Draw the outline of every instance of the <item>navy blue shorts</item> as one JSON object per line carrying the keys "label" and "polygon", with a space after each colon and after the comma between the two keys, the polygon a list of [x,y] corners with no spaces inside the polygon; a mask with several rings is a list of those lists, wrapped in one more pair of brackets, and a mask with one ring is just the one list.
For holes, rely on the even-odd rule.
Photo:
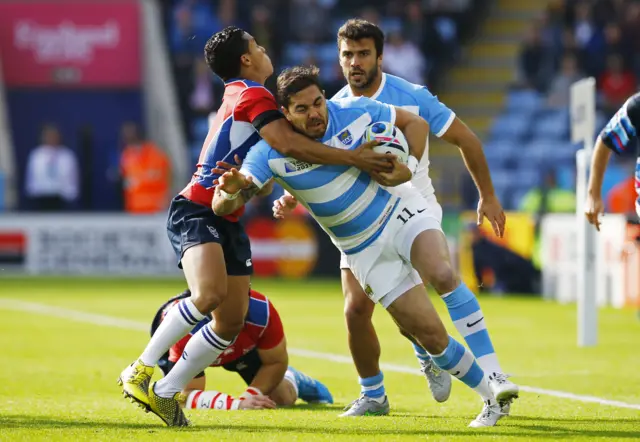
{"label": "navy blue shorts", "polygon": [[227,274],[231,276],[244,276],[253,274],[251,256],[250,241],[241,223],[230,221],[215,215],[211,208],[191,201],[178,194],[172,201],[169,210],[167,225],[168,236],[178,259],[178,265],[181,269],[180,262],[185,251],[191,247],[201,244],[213,242],[220,244],[223,250]]}

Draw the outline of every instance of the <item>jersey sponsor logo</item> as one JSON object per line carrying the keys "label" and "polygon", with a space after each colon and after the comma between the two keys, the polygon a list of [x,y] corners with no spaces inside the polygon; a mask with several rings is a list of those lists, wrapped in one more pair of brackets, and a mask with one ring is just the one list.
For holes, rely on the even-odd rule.
{"label": "jersey sponsor logo", "polygon": [[296,172],[307,169],[313,166],[311,163],[308,163],[290,158],[284,163],[285,173],[291,173]]}
{"label": "jersey sponsor logo", "polygon": [[348,129],[346,129],[338,135],[338,138],[340,142],[347,146],[350,145],[353,141],[353,137],[351,133]]}

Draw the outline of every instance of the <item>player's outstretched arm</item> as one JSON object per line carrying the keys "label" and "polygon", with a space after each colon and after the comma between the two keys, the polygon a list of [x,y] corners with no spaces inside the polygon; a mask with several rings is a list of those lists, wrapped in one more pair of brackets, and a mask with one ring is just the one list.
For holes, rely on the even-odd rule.
{"label": "player's outstretched arm", "polygon": [[266,395],[270,395],[283,380],[288,367],[288,355],[286,347],[286,340],[284,337],[279,344],[272,348],[268,349],[258,349],[258,354],[262,364],[248,388],[254,388]]}
{"label": "player's outstretched arm", "polygon": [[233,410],[264,409],[272,409],[277,406],[269,397],[257,394],[245,394],[238,398],[235,398],[225,393],[214,390],[205,390],[205,377],[201,376],[193,379],[182,392],[184,399],[180,404],[183,408],[192,409]]}
{"label": "player's outstretched arm", "polygon": [[456,117],[447,131],[443,134],[442,139],[459,147],[465,164],[473,179],[479,192],[480,198],[478,206],[478,225],[482,224],[484,218],[486,217],[491,224],[496,235],[502,237],[504,234],[506,219],[503,209],[495,193],[488,165],[483,150],[481,141],[475,134],[463,121]]}
{"label": "player's outstretched arm", "polygon": [[606,146],[600,137],[598,137],[591,162],[591,168],[588,187],[587,198],[585,206],[585,215],[590,223],[595,226],[596,230],[600,231],[600,215],[604,213],[604,204],[602,198],[602,186],[605,173],[612,151]]}
{"label": "player's outstretched arm", "polygon": [[215,188],[214,197],[212,203],[212,208],[215,214],[219,216],[226,216],[236,211],[246,204],[251,198],[260,192],[260,187],[253,182],[252,178],[241,173],[237,169],[233,168],[226,172],[218,179],[219,183]]}
{"label": "player's outstretched arm", "polygon": [[371,148],[377,144],[376,142],[366,143],[353,150],[345,150],[327,146],[294,131],[290,124],[284,119],[278,119],[262,127],[260,133],[263,139],[274,149],[283,155],[314,164],[324,164],[353,166],[370,173],[391,170],[391,162],[393,155],[376,153]]}

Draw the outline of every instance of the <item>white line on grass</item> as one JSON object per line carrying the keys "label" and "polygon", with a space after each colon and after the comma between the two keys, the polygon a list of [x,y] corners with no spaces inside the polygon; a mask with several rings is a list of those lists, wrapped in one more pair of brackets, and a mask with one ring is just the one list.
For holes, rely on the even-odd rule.
{"label": "white line on grass", "polygon": [[[150,325],[143,322],[116,317],[73,310],[49,305],[4,298],[0,298],[0,308],[17,311],[36,313],[48,316],[97,325],[113,327],[127,330],[144,331],[149,332]],[[633,404],[591,396],[581,395],[560,391],[520,385],[520,390],[525,392],[556,397],[571,400],[589,403],[595,403],[615,407],[640,410],[640,404]],[[289,353],[301,357],[330,361],[337,363],[352,364],[352,359],[347,356],[301,349],[289,348]],[[418,375],[422,375],[417,368],[387,363],[382,363],[381,367],[384,371]]]}

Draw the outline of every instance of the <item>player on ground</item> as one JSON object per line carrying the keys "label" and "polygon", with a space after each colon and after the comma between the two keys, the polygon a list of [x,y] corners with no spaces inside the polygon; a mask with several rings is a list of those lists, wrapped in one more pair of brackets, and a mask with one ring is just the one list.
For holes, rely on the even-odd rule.
{"label": "player on ground", "polygon": [[[353,168],[295,162],[272,149],[265,141],[261,141],[248,153],[240,172],[233,168],[222,176],[214,197],[214,212],[221,215],[237,210],[267,183],[274,179],[303,203],[345,256],[348,265],[367,296],[387,309],[399,326],[433,356],[433,361],[441,370],[446,370],[479,393],[485,402],[484,410],[470,425],[476,427],[495,425],[502,412],[490,387],[488,378],[467,349],[448,335],[428,297],[420,275],[428,279],[433,278],[434,261],[448,258],[441,255],[446,248],[438,216],[417,190],[409,186],[399,186],[393,191],[380,186],[368,176]],[[353,148],[358,145],[367,126],[373,122],[382,121],[397,125],[407,138],[411,154],[419,159],[423,153],[429,133],[429,126],[424,119],[401,108],[381,103],[364,97],[348,98],[327,102],[320,87],[317,69],[297,67],[283,72],[278,78],[278,97],[287,118],[298,130],[325,143]],[[456,306],[461,306],[461,313],[471,311],[462,291],[456,290],[449,295]],[[407,168],[394,161],[394,173],[403,174]],[[380,382],[363,385],[364,390],[375,390],[381,387]],[[418,160],[410,158],[409,164],[418,164]]]}
{"label": "player on ground", "polygon": [[[382,30],[374,24],[357,18],[346,22],[338,32],[339,58],[344,75],[348,83],[333,99],[356,96],[366,96],[384,103],[400,107],[418,115],[428,122],[433,133],[459,148],[479,191],[478,224],[486,217],[491,223],[496,234],[501,237],[504,231],[505,215],[495,194],[480,140],[459,118],[424,87],[410,83],[400,78],[382,72],[384,37]],[[507,379],[500,365],[485,324],[484,316],[476,297],[460,280],[453,270],[445,237],[438,232],[432,233],[441,236],[434,242],[437,252],[432,253],[431,274],[427,279],[441,296],[458,331],[462,335],[490,380],[490,385],[501,404],[503,413],[508,415],[511,401],[518,395],[518,387]],[[345,311],[350,349],[358,372],[362,395],[343,416],[356,416],[368,414],[388,414],[389,408],[379,364],[380,346],[372,321],[374,306],[351,273],[344,255],[341,260],[342,284],[345,297]],[[448,373],[438,369],[423,348],[413,341],[413,347],[434,398],[439,402],[445,402],[450,395],[451,379]],[[420,192],[440,222],[443,210],[437,201],[428,171],[429,163],[427,145],[418,170],[409,184]],[[274,212],[278,218],[296,205],[295,199],[286,195],[275,202]],[[380,385],[376,390],[367,389],[370,384]]]}
{"label": "player on ground", "polygon": [[[212,36],[205,46],[205,58],[211,70],[226,82],[223,103],[205,141],[193,179],[171,203],[167,225],[168,233],[192,295],[178,304],[162,323],[139,358],[122,372],[118,380],[124,394],[143,408],[156,414],[169,426],[189,425],[179,405],[180,393],[188,382],[221,354],[243,328],[252,263],[249,240],[238,220],[241,210],[223,218],[213,215],[211,204],[217,176],[213,171],[217,161],[229,161],[236,156],[243,159],[249,148],[262,137],[283,154],[314,163],[355,166],[366,171],[391,169],[390,156],[377,154],[365,147],[352,152],[328,147],[295,132],[280,113],[273,96],[263,85],[273,71],[271,61],[264,51],[249,34],[235,27],[228,27]],[[168,349],[212,311],[215,321],[202,328],[188,343],[185,354],[167,376],[150,385],[154,365]]]}
{"label": "player on ground", "polygon": [[[333,403],[333,399],[328,389],[320,382],[309,377],[288,365],[288,356],[284,331],[278,312],[268,298],[252,289],[249,294],[249,301],[243,329],[233,343],[212,363],[210,367],[221,367],[239,374],[249,387],[238,399],[224,393],[212,390],[205,390],[205,373],[201,372],[187,385],[182,393],[185,400],[181,404],[183,408],[227,410],[275,408],[277,406],[291,406],[299,398],[309,403]],[[191,332],[179,341],[159,360],[158,365],[166,376],[182,355],[187,342],[202,327],[210,322],[212,316],[208,316],[197,324]],[[190,290],[186,291],[171,299],[161,306],[153,321],[151,331],[152,336],[166,315],[178,302],[191,296]]]}
{"label": "player on ground", "polygon": [[[599,216],[604,213],[604,204],[602,198],[602,186],[605,172],[611,153],[621,154],[636,149],[640,124],[640,92],[628,99],[612,118],[601,132],[596,142],[595,150],[592,158],[586,206],[586,215],[588,220],[599,232],[600,226]],[[635,186],[638,196],[636,203],[636,212],[640,217],[640,151],[635,172]]]}

